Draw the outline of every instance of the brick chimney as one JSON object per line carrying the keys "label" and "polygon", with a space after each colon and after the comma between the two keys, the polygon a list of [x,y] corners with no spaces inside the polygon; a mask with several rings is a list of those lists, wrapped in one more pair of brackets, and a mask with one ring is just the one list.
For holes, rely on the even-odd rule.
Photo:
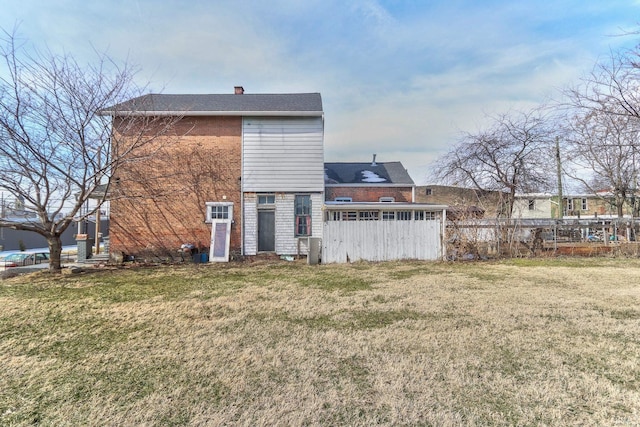
{"label": "brick chimney", "polygon": [[237,96],[238,95],[244,94],[244,88],[241,86],[235,86],[234,88],[234,92]]}

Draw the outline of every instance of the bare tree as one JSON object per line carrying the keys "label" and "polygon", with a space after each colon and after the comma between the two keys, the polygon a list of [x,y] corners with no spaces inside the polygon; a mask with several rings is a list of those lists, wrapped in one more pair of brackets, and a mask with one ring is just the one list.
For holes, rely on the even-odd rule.
{"label": "bare tree", "polygon": [[[137,129],[137,138],[132,138],[117,152],[111,151],[111,116],[100,113],[107,109],[112,112],[118,104],[141,93],[132,80],[136,71],[128,64],[119,65],[104,54],[98,54],[94,64],[82,65],[70,55],[30,50],[18,43],[15,33],[4,33],[0,50],[5,69],[0,78],[0,186],[18,200],[24,200],[24,208],[34,213],[35,218],[18,221],[0,218],[0,226],[38,233],[46,238],[50,252],[50,270],[56,272],[61,270],[61,234],[75,221],[86,219],[98,209],[108,193],[109,177],[112,170],[122,163],[136,161],[139,150],[144,157],[150,154],[140,149],[171,126],[165,119],[136,116],[123,119],[118,124],[123,128]],[[102,197],[94,208],[87,212],[83,208],[92,197]]]}
{"label": "bare tree", "polygon": [[636,197],[638,177],[638,162],[640,162],[640,144],[638,140],[640,131],[640,47],[634,49],[611,52],[607,60],[596,64],[593,70],[576,85],[564,91],[566,100],[561,106],[565,108],[567,119],[565,120],[567,148],[571,161],[566,164],[565,171],[569,176],[581,182],[586,189],[596,195],[602,195],[602,189],[610,193],[605,197],[616,206],[618,216],[623,216],[625,204],[630,204],[635,216],[638,212]]}
{"label": "bare tree", "polygon": [[640,121],[634,117],[622,114],[613,114],[599,109],[578,111],[567,123],[568,132],[564,138],[567,152],[564,170],[567,175],[582,184],[587,191],[605,199],[616,207],[618,216],[623,217],[625,204],[630,204],[635,211],[635,194],[637,189],[639,152]]}
{"label": "bare tree", "polygon": [[436,179],[457,185],[470,186],[479,190],[500,192],[504,196],[502,213],[511,219],[516,192],[544,191],[554,184],[552,171],[554,167],[551,143],[553,139],[543,115],[538,111],[529,112],[512,112],[495,117],[490,127],[477,133],[466,133],[454,147],[438,162],[439,166],[436,172]]}

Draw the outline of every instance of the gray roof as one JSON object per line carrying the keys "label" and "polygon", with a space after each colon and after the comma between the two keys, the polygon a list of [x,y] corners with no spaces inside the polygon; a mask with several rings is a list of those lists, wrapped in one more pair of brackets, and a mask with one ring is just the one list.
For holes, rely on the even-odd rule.
{"label": "gray roof", "polygon": [[325,163],[325,184],[355,184],[378,185],[402,185],[413,186],[414,182],[401,162],[381,162],[373,163],[369,162],[367,163]]}
{"label": "gray roof", "polygon": [[322,102],[320,93],[298,93],[296,94],[149,94],[138,97],[117,105],[104,111],[108,114],[116,114],[120,112],[139,112],[146,115],[153,114],[178,114],[217,115],[263,113],[290,115],[294,113],[299,113],[311,115],[322,115]]}

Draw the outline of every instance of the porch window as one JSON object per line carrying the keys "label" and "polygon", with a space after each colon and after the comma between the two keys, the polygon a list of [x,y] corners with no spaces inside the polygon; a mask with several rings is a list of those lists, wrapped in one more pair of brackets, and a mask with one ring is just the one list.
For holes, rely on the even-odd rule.
{"label": "porch window", "polygon": [[425,218],[425,212],[423,211],[414,211],[414,220],[418,221],[420,220],[424,220]]}
{"label": "porch window", "polygon": [[382,214],[382,219],[385,220],[395,220],[395,211],[383,211]]}
{"label": "porch window", "polygon": [[311,199],[310,195],[295,195],[295,236],[311,236]]}
{"label": "porch window", "polygon": [[359,219],[362,220],[378,220],[378,216],[379,212],[377,211],[359,211]]}
{"label": "porch window", "polygon": [[398,211],[397,214],[397,219],[400,220],[411,220],[411,211]]}

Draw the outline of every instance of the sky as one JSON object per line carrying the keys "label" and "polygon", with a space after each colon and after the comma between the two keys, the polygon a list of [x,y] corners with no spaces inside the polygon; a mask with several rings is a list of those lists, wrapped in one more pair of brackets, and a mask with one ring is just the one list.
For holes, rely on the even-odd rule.
{"label": "sky", "polygon": [[532,108],[557,97],[563,87],[575,84],[613,51],[633,47],[640,41],[640,35],[627,34],[640,28],[640,0],[438,0],[287,0],[253,1],[231,0],[0,0],[0,28],[9,31],[16,27],[19,37],[36,47],[71,54],[80,62],[96,61],[96,52],[104,52],[117,61],[127,61],[139,68],[135,83],[157,93],[233,93],[234,86],[243,86],[246,93],[283,93],[320,92],[325,116],[325,162],[369,162],[375,152],[378,162],[401,161],[417,184],[429,183],[429,171],[437,165],[437,160],[455,144],[462,132],[475,132],[487,125],[489,116],[513,110]]}

